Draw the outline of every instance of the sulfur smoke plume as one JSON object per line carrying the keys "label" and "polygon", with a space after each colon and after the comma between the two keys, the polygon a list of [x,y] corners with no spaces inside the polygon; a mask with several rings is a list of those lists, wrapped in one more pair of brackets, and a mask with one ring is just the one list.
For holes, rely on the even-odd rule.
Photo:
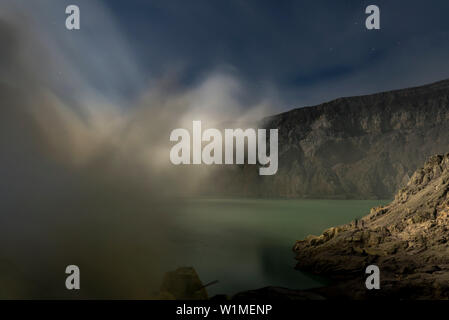
{"label": "sulfur smoke plume", "polygon": [[[192,120],[200,119],[211,126],[228,121],[253,121],[269,113],[270,99],[258,99],[253,107],[243,106],[244,87],[230,67],[218,67],[197,83],[188,87],[180,85],[176,72],[170,71],[167,76],[157,79],[140,74],[138,64],[113,18],[109,16],[107,10],[94,1],[83,3],[83,10],[90,10],[100,15],[98,31],[69,37],[61,25],[56,32],[44,14],[53,8],[48,0],[33,4],[22,1],[3,1],[0,5],[0,98],[0,296],[10,298],[148,298],[152,290],[157,290],[161,276],[170,265],[171,257],[176,254],[176,244],[171,234],[177,231],[176,216],[182,213],[184,197],[194,194],[199,185],[206,183],[209,170],[199,167],[187,170],[181,167],[175,167],[169,162],[170,130],[179,127],[190,127]],[[82,276],[82,291],[74,293],[64,289],[65,267],[70,264],[79,265]],[[132,88],[126,98],[119,94],[124,85]]]}

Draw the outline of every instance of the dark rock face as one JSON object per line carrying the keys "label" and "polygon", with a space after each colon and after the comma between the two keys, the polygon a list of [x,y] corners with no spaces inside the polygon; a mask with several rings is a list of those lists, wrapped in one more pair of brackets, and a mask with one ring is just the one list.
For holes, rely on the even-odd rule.
{"label": "dark rock face", "polygon": [[297,268],[318,274],[326,275],[336,280],[345,280],[340,283],[346,295],[357,298],[364,298],[369,292],[364,286],[364,270],[370,263],[379,266],[381,273],[381,285],[384,289],[378,291],[383,295],[404,298],[449,298],[449,154],[431,157],[422,168],[416,170],[406,186],[397,193],[393,202],[384,207],[373,208],[369,214],[358,221],[325,230],[321,236],[311,236],[296,243],[294,249],[298,261]]}
{"label": "dark rock face", "polygon": [[342,98],[317,106],[297,109],[264,119],[262,127],[279,129],[279,170],[275,176],[258,176],[256,166],[241,166],[220,176],[226,189],[240,195],[295,197],[381,199],[391,198],[396,190],[405,185],[416,168],[422,164],[429,155],[446,152],[449,141],[449,80],[425,86],[356,97]]}

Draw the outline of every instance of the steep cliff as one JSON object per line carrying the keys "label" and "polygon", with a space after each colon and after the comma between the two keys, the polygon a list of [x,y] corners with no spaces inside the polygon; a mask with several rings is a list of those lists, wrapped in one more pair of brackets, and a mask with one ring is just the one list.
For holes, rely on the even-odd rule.
{"label": "steep cliff", "polygon": [[256,166],[244,166],[222,169],[227,173],[219,175],[217,188],[220,192],[232,190],[235,194],[243,195],[293,197],[384,199],[392,197],[395,191],[406,184],[414,170],[431,155],[446,152],[449,141],[449,80],[424,86],[363,96],[342,98],[313,107],[300,108],[264,119],[261,126],[265,128],[279,128],[279,172],[273,176],[258,176]]}
{"label": "steep cliff", "polygon": [[382,295],[393,295],[403,298],[449,298],[449,154],[433,156],[419,169],[414,173],[407,185],[397,193],[393,202],[383,207],[373,208],[369,214],[358,221],[325,230],[321,236],[311,236],[296,243],[294,249],[298,261],[297,268],[315,273],[328,276],[336,280],[345,280],[344,286],[350,287],[345,294],[355,297],[362,297],[368,294],[363,281],[365,269],[369,264],[376,264],[381,269]]}

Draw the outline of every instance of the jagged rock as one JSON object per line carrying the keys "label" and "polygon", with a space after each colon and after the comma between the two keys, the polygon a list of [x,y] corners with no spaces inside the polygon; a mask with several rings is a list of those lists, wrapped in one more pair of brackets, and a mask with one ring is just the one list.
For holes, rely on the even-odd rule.
{"label": "jagged rock", "polygon": [[[360,278],[368,264],[374,263],[381,268],[383,281],[390,284],[390,294],[399,296],[404,295],[408,298],[449,298],[449,283],[444,283],[449,277],[449,247],[448,238],[449,216],[449,154],[433,156],[419,169],[413,174],[406,186],[398,191],[393,202],[383,207],[373,208],[368,215],[359,220],[357,224],[353,223],[325,230],[321,236],[311,236],[302,241],[297,241],[293,249],[296,253],[297,268],[338,279],[345,279],[347,285],[353,281],[354,287],[360,288],[354,291],[354,296],[363,297],[367,290],[359,286]],[[423,288],[430,283],[435,290],[418,291]],[[340,230],[336,234],[333,230]]]}
{"label": "jagged rock", "polygon": [[194,268],[190,267],[182,267],[165,274],[162,284],[160,288],[160,292],[153,296],[152,299],[163,300],[199,300],[208,299],[207,292]]}

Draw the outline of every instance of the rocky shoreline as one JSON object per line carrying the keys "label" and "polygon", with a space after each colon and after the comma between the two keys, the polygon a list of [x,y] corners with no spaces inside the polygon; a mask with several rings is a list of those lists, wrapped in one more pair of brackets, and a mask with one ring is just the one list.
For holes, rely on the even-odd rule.
{"label": "rocky shoreline", "polygon": [[[404,299],[449,299],[449,154],[432,156],[423,166],[414,173],[407,185],[396,194],[394,201],[385,206],[375,208],[366,216],[349,224],[327,229],[320,236],[309,236],[305,239],[296,242],[293,249],[296,255],[298,269],[331,278],[336,284],[330,287],[316,289],[312,291],[328,297],[366,298],[371,297],[394,297]],[[366,290],[365,285],[365,268],[371,264],[377,265],[381,272],[381,290]]]}
{"label": "rocky shoreline", "polygon": [[[449,294],[449,154],[433,156],[413,174],[406,186],[398,191],[393,201],[388,205],[371,209],[370,213],[359,220],[355,220],[348,224],[329,228],[318,236],[309,235],[306,239],[297,241],[293,248],[297,261],[297,269],[328,278],[333,284],[324,287],[305,290],[296,290],[278,287],[268,287],[241,292],[232,297],[222,296],[211,297],[212,300],[308,300],[341,299],[376,299],[380,298],[397,299],[449,299]],[[171,298],[187,297],[195,299],[207,299],[207,294],[196,273],[188,268],[182,268],[166,277],[162,292],[182,292]],[[365,285],[367,266],[373,264],[380,268],[380,290],[368,290]],[[183,284],[179,289],[177,283]],[[186,281],[186,277],[193,280]]]}

